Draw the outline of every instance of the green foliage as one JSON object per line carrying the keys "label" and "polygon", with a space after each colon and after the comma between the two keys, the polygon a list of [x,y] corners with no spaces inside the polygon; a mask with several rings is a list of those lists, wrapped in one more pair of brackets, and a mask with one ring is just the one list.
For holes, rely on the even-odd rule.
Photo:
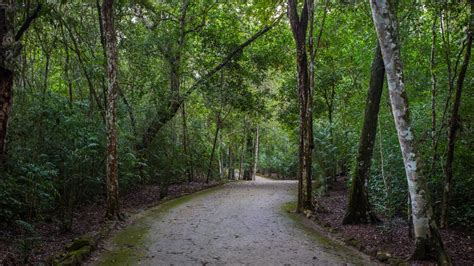
{"label": "green foliage", "polygon": [[[116,1],[116,25],[118,33],[120,95],[118,101],[119,149],[119,184],[121,194],[138,185],[156,183],[166,187],[170,184],[188,181],[187,173],[192,170],[195,181],[204,181],[210,164],[212,178],[220,179],[229,168],[240,169],[240,160],[248,168],[250,159],[244,158],[247,133],[258,124],[260,128],[260,149],[258,166],[261,171],[295,179],[298,165],[298,141],[299,113],[294,40],[285,17],[275,27],[236,56],[217,73],[188,95],[189,89],[233,50],[285,11],[284,1],[190,1],[183,27],[180,23],[183,1]],[[96,4],[92,1],[51,1],[22,39],[23,48],[15,78],[14,106],[9,123],[8,140],[8,164],[0,179],[0,222],[4,224],[20,220],[27,222],[44,219],[58,219],[68,229],[76,207],[104,197],[105,141],[104,107],[107,91],[104,68],[105,64]],[[315,40],[318,45],[315,66],[315,85],[313,93],[313,109],[315,149],[313,166],[315,178],[329,185],[337,174],[349,174],[355,159],[363,117],[371,63],[376,41],[368,3],[363,2],[356,4],[334,3],[316,5]],[[436,207],[440,204],[444,175],[443,170],[447,136],[446,125],[453,95],[448,89],[448,62],[454,68],[465,35],[463,29],[468,19],[468,10],[464,4],[451,4],[444,7],[434,4],[421,5],[405,2],[399,5],[400,29],[407,90],[416,138]],[[379,119],[379,126],[368,189],[372,204],[385,215],[406,217],[407,192],[405,174],[388,98],[384,92]],[[457,226],[471,226],[474,219],[473,200],[470,196],[474,186],[471,168],[474,163],[472,93],[474,65],[471,61],[461,106],[461,126],[456,144],[454,185],[451,199],[450,222]],[[447,43],[443,42],[438,30],[434,73],[437,77],[436,112],[439,157],[432,170],[431,119],[431,80],[429,62],[432,22],[441,10],[448,15]],[[155,120],[167,117],[150,145],[144,152],[137,148]],[[219,111],[222,119],[214,160],[209,163]],[[172,104],[181,99],[186,103],[186,133],[181,110],[171,114]],[[26,2],[19,1],[17,20],[22,20],[28,12]],[[172,88],[171,73],[179,75],[179,89]],[[185,134],[188,145],[184,150]]]}

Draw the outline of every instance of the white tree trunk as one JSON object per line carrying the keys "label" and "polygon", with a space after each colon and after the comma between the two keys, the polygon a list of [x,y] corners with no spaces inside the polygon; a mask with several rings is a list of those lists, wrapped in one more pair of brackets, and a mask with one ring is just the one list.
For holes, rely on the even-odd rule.
{"label": "white tree trunk", "polygon": [[409,116],[408,100],[405,88],[402,63],[400,55],[400,45],[398,35],[398,28],[397,21],[393,7],[389,0],[371,0],[370,2],[375,26],[382,52],[388,83],[391,106],[405,167],[412,210],[412,215],[416,241],[415,242],[415,249],[412,258],[417,259],[425,259],[433,255],[437,257],[439,263],[443,265],[450,263],[449,258],[445,252],[436,224],[433,218],[433,213],[428,190],[425,178],[421,175],[420,158],[415,146],[414,136]]}

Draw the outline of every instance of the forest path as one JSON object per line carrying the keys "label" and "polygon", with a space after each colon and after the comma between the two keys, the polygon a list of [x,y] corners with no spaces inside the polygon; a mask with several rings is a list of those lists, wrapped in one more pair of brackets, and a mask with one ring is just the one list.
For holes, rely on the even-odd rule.
{"label": "forest path", "polygon": [[313,231],[298,226],[282,208],[284,204],[296,200],[296,181],[275,181],[258,177],[254,182],[236,182],[160,205],[147,211],[133,224],[118,233],[105,246],[105,250],[91,264],[104,265],[219,265],[226,264],[275,265],[344,265],[348,264],[361,265],[372,264],[367,259],[363,258],[355,251],[325,238]]}

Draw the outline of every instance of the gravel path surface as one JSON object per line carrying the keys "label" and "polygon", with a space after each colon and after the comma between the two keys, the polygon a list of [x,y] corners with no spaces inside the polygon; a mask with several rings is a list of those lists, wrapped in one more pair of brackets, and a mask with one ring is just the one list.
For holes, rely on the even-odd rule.
{"label": "gravel path surface", "polygon": [[92,264],[119,265],[219,265],[225,264],[240,265],[366,265],[372,263],[352,250],[324,238],[314,232],[310,233],[295,224],[282,209],[282,205],[295,200],[296,190],[296,181],[274,181],[258,177],[255,182],[235,182],[198,196],[165,210],[159,207],[145,212],[141,218],[133,225],[120,232],[106,244],[104,252],[94,259]]}

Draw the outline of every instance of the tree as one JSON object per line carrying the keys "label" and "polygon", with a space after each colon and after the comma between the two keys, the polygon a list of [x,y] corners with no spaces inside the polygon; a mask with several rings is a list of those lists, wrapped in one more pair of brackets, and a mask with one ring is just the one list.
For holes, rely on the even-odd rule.
{"label": "tree", "polygon": [[464,82],[468,68],[471,55],[471,50],[474,31],[474,1],[470,1],[471,10],[469,23],[466,35],[466,51],[464,55],[464,59],[457,79],[454,103],[452,107],[451,116],[449,120],[448,139],[448,143],[445,170],[445,182],[443,188],[443,197],[441,211],[441,227],[446,227],[448,224],[448,213],[450,192],[452,187],[453,172],[454,150],[455,152],[456,135],[460,125],[459,111],[461,103],[461,96]]}
{"label": "tree", "polygon": [[349,198],[348,206],[342,224],[376,223],[380,221],[375,215],[372,210],[369,202],[366,184],[369,177],[373,151],[377,128],[378,115],[379,111],[385,73],[384,64],[378,42],[372,64],[371,71],[369,88],[366,101],[365,113],[363,126],[359,141],[359,145]]}
{"label": "tree", "polygon": [[254,152],[252,166],[252,178],[254,181],[257,173],[258,167],[259,143],[259,125],[257,124],[255,131],[253,150]]}
{"label": "tree", "polygon": [[302,11],[300,15],[298,13],[298,5],[297,0],[288,0],[288,15],[290,22],[291,28],[296,45],[296,58],[298,77],[298,92],[300,121],[299,128],[299,164],[297,176],[298,178],[298,198],[297,211],[301,212],[314,209],[312,201],[312,152],[313,148],[312,133],[312,112],[311,91],[308,66],[308,60],[306,40],[309,16],[313,5],[313,0],[304,0]]}
{"label": "tree", "polygon": [[106,118],[107,143],[106,180],[107,201],[106,218],[113,219],[120,218],[118,183],[118,162],[117,141],[118,137],[117,132],[117,114],[116,101],[118,90],[118,81],[117,77],[118,67],[118,59],[116,43],[116,33],[114,25],[113,10],[114,0],[104,0],[102,8],[103,25],[106,48],[107,65],[106,69],[108,82]]}
{"label": "tree", "polygon": [[391,106],[403,158],[410,196],[414,231],[415,235],[415,249],[411,259],[426,259],[432,256],[436,257],[439,264],[444,265],[450,264],[450,259],[445,250],[433,216],[433,212],[427,184],[425,177],[421,174],[420,155],[416,148],[411,121],[410,120],[407,95],[405,89],[399,39],[398,34],[398,24],[394,9],[393,3],[388,0],[371,0],[370,3],[375,27],[380,45],[386,72],[388,86]]}
{"label": "tree", "polygon": [[13,84],[15,73],[15,68],[16,60],[20,54],[21,48],[20,40],[23,35],[28,29],[33,21],[38,17],[42,7],[39,3],[33,12],[33,13],[28,16],[18,31],[15,33],[14,21],[15,19],[15,9],[16,1],[8,0],[0,0],[0,58],[1,62],[0,69],[0,168],[3,168],[6,161],[7,152],[6,141],[8,126],[8,122],[13,99]]}
{"label": "tree", "polygon": [[251,181],[256,179],[255,178],[253,171],[253,167],[255,160],[254,155],[255,157],[255,146],[254,133],[255,131],[253,127],[251,130],[247,130],[246,135],[245,142],[246,140],[245,147],[245,153],[244,157],[245,159],[245,163],[243,173],[243,180]]}
{"label": "tree", "polygon": [[178,111],[181,105],[194,90],[198,89],[209,81],[209,79],[231,62],[236,57],[241,54],[244,49],[252,43],[270,30],[279,22],[279,18],[268,26],[264,27],[240,45],[231,51],[228,55],[223,58],[221,62],[216,65],[195,82],[183,93],[177,97],[171,99],[168,104],[167,112],[163,114],[158,114],[147,128],[143,135],[142,140],[137,146],[138,150],[144,150],[149,146],[161,128],[169,121],[173,118]]}

